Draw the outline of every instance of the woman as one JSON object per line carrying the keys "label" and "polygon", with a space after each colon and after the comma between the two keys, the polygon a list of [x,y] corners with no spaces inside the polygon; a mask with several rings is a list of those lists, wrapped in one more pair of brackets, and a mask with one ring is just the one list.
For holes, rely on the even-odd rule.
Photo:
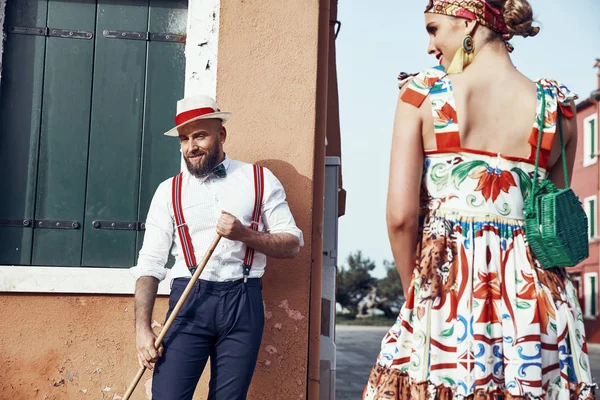
{"label": "woman", "polygon": [[[548,176],[557,186],[564,187],[558,124],[562,125],[570,174],[574,161],[577,137],[573,100],[577,97],[554,80],[531,81],[515,68],[509,56],[511,48],[507,41],[514,35],[533,36],[540,30],[532,26],[532,9],[526,0],[432,0],[426,8],[425,21],[430,38],[428,52],[438,58],[440,65],[422,72],[403,86],[397,107],[393,138],[387,212],[388,229],[394,257],[407,299],[397,321],[382,341],[382,348],[363,394],[363,399],[447,399],[467,397],[481,399],[523,398],[582,399],[595,398],[586,347],[582,315],[575,290],[564,269],[542,269],[529,247],[524,233],[523,201],[530,191],[538,143],[539,123],[544,122],[539,161],[542,178]],[[546,112],[541,119],[542,103]]]}

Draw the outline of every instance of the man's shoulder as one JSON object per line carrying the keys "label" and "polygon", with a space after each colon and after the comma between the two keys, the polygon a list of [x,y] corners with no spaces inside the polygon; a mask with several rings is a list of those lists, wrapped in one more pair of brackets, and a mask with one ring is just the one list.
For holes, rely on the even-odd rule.
{"label": "man's shoulder", "polygon": [[[254,169],[255,165],[260,165],[258,164],[254,164],[238,160],[230,159],[230,168],[232,172],[240,172],[247,176],[252,177],[254,173]],[[265,175],[273,175],[273,173],[266,167],[262,166]]]}
{"label": "man's shoulder", "polygon": [[242,161],[235,159],[228,159],[229,161],[229,168],[235,169],[238,170],[249,170],[252,168],[253,164]]}
{"label": "man's shoulder", "polygon": [[243,176],[245,181],[247,180],[250,184],[254,185],[254,166],[258,165],[262,166],[263,174],[265,185],[266,190],[272,190],[281,185],[280,181],[278,179],[272,171],[268,168],[259,164],[254,164],[241,161],[237,160],[231,160],[230,171],[232,175]]}
{"label": "man's shoulder", "polygon": [[171,176],[164,180],[159,184],[158,188],[161,188],[167,186],[171,187],[174,178],[179,175],[181,174],[179,172],[178,174]]}
{"label": "man's shoulder", "polygon": [[155,193],[157,194],[166,192],[170,193],[172,189],[172,186],[173,178],[179,174],[172,176],[162,181],[158,186]]}

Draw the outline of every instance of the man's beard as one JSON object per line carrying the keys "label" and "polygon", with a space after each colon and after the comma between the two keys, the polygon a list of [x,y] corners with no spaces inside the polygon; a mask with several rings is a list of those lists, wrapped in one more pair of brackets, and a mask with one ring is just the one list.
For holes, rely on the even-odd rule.
{"label": "man's beard", "polygon": [[[220,146],[218,145],[208,152],[204,153],[202,161],[198,164],[193,164],[185,155],[184,158],[188,171],[195,177],[198,178],[203,178],[209,175],[212,171],[217,165],[220,151]],[[203,154],[202,150],[189,154],[189,156],[193,156]]]}

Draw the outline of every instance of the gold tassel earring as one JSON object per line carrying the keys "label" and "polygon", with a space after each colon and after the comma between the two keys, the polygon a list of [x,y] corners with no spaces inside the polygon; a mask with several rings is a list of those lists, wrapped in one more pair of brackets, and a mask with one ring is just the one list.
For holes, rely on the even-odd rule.
{"label": "gold tassel earring", "polygon": [[462,46],[458,49],[449,66],[447,72],[449,74],[455,74],[462,73],[464,69],[473,62],[474,58],[474,42],[473,38],[467,30],[466,36],[463,41]]}

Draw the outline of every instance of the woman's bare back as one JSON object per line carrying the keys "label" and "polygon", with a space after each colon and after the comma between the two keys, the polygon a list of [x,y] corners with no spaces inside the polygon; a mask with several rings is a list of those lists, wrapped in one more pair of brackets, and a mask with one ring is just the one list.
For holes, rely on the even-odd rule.
{"label": "woman's bare back", "polygon": [[[468,149],[515,157],[528,158],[531,152],[531,147],[528,141],[531,135],[535,120],[537,100],[535,83],[516,70],[506,73],[502,77],[494,76],[473,69],[462,74],[449,76],[455,101],[458,120],[461,148]],[[426,151],[436,149],[436,143],[430,102],[426,101],[421,107],[423,119],[423,146]],[[556,134],[550,159],[550,167],[560,158],[560,143]],[[573,129],[565,129],[565,143],[571,139]]]}

